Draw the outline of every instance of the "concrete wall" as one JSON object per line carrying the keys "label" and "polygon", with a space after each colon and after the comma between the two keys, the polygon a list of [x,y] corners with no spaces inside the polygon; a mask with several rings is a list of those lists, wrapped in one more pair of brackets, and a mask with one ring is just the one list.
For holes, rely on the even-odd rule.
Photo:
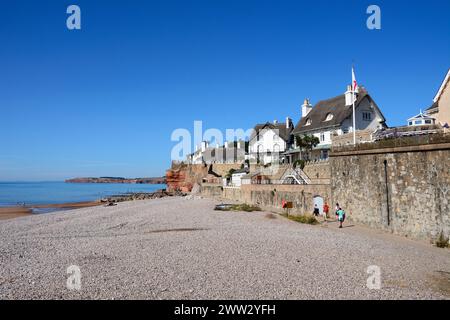
{"label": "concrete wall", "polygon": [[376,228],[390,231],[396,234],[425,239],[435,239],[442,230],[448,237],[450,233],[450,143],[445,144],[425,145],[341,152],[335,152],[331,154],[330,160],[332,179],[331,184],[333,204],[339,202],[346,212],[351,220]]}

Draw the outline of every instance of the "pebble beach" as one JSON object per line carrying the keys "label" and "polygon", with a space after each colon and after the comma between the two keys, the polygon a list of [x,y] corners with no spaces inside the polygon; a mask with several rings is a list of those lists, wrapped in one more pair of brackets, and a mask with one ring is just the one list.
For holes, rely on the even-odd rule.
{"label": "pebble beach", "polygon": [[[0,221],[0,299],[323,299],[327,300],[346,299],[450,299],[450,250],[436,248],[430,244],[394,236],[348,224],[341,230],[333,220],[316,226],[301,224],[267,212],[226,212],[213,210],[218,201],[196,197],[169,197],[158,199],[123,202],[111,207],[99,206],[45,214],[36,214]],[[381,289],[367,288],[367,268],[374,265],[381,269]],[[77,266],[81,273],[81,287],[77,290],[67,288],[68,270],[69,266]]]}

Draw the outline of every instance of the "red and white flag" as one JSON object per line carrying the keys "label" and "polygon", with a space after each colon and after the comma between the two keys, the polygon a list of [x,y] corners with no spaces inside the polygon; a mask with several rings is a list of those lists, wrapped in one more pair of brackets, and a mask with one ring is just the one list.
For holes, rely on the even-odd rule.
{"label": "red and white flag", "polygon": [[354,93],[357,90],[358,86],[355,75],[354,69],[352,66],[352,86]]}

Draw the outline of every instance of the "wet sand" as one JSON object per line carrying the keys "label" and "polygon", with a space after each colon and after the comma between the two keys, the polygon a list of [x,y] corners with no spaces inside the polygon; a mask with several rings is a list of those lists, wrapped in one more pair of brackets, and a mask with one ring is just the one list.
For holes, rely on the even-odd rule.
{"label": "wet sand", "polygon": [[32,214],[32,209],[25,207],[7,207],[3,208],[0,208],[0,220],[4,220],[9,219],[20,217],[30,215]]}
{"label": "wet sand", "polygon": [[97,206],[103,204],[99,201],[91,201],[87,202],[70,203],[54,204],[49,204],[30,206],[19,206],[0,208],[0,220],[4,220],[9,219],[31,215],[33,214],[33,209],[59,209],[63,210],[83,208],[92,207]]}

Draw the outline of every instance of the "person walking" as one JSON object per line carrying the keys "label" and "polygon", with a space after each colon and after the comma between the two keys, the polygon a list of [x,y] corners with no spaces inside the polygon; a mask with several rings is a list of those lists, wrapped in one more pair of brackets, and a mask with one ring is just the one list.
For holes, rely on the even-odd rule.
{"label": "person walking", "polygon": [[342,228],[343,227],[343,223],[345,220],[345,212],[341,207],[337,212],[339,224],[339,228]]}
{"label": "person walking", "polygon": [[335,212],[336,220],[338,220],[338,212],[340,208],[340,207],[339,203],[336,203]]}
{"label": "person walking", "polygon": [[320,212],[319,208],[317,204],[315,204],[314,207],[314,209],[313,213],[315,217],[319,216]]}
{"label": "person walking", "polygon": [[329,206],[326,201],[323,207],[323,212],[325,220],[328,218],[329,208]]}

